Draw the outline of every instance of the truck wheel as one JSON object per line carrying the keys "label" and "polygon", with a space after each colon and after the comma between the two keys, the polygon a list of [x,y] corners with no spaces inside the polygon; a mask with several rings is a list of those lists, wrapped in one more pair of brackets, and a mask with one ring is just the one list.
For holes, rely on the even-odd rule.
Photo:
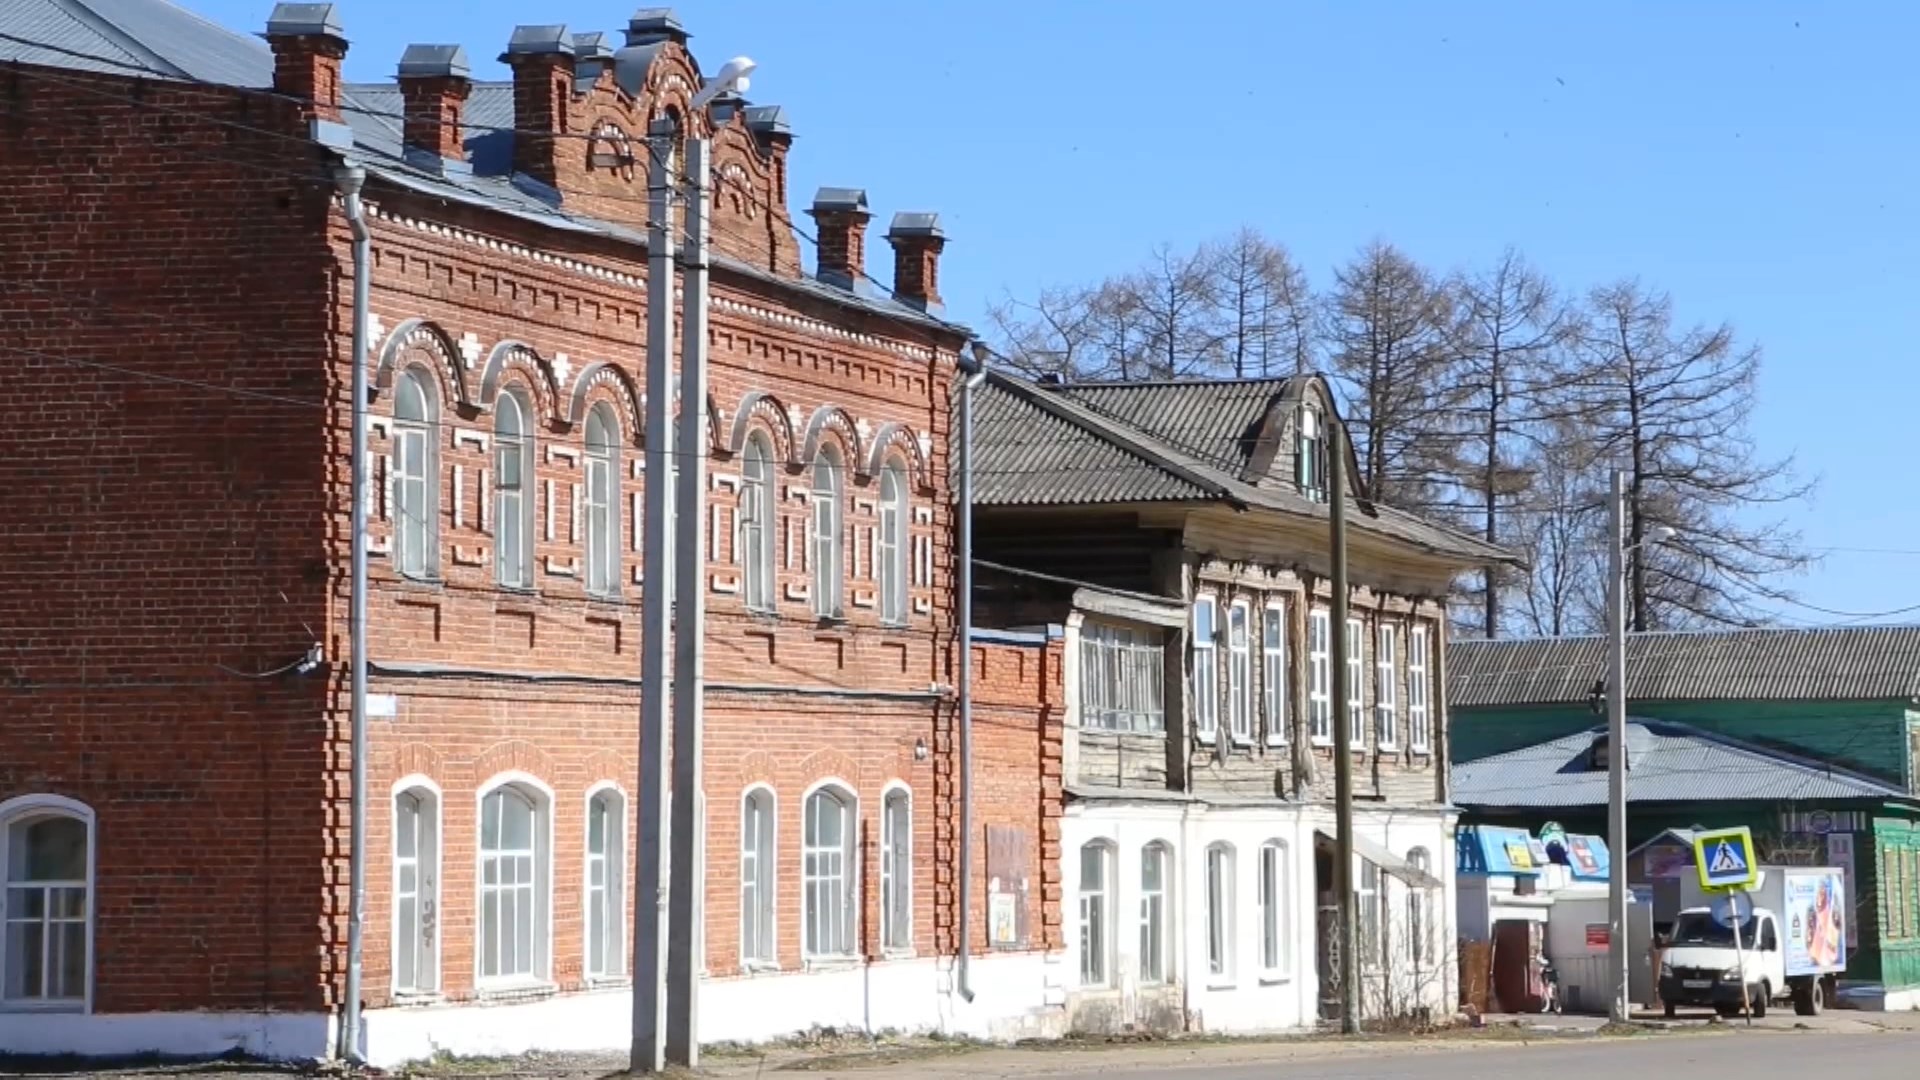
{"label": "truck wheel", "polygon": [[1667,1019],[1674,1019],[1676,1015],[1676,1007],[1672,1002],[1664,1003],[1664,1017]]}
{"label": "truck wheel", "polygon": [[1759,987],[1756,995],[1751,997],[1749,1001],[1752,1019],[1762,1019],[1766,1016],[1771,994],[1770,986],[1763,982]]}
{"label": "truck wheel", "polygon": [[1800,980],[1793,988],[1793,997],[1796,1014],[1809,1017],[1820,1015],[1825,1004],[1825,988],[1819,977]]}

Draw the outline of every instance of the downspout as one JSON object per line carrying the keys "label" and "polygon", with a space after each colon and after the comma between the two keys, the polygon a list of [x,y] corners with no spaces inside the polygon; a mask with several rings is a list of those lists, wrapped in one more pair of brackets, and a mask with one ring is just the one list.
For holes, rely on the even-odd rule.
{"label": "downspout", "polygon": [[970,1004],[975,998],[970,982],[971,912],[973,869],[972,816],[972,716],[971,677],[973,630],[972,593],[973,589],[972,494],[973,449],[972,442],[972,391],[985,377],[983,349],[973,348],[959,358],[961,376],[959,403],[958,578],[959,662],[956,673],[956,688],[959,706],[958,731],[960,804],[959,827],[959,922],[957,972],[957,988],[962,999]]}
{"label": "downspout", "polygon": [[339,1056],[352,1063],[364,1063],[362,1029],[363,943],[366,899],[367,765],[367,499],[367,449],[369,278],[370,233],[360,199],[366,172],[357,166],[340,166],[334,173],[352,235],[353,284],[351,406],[351,456],[350,681],[351,685],[350,898],[346,984]]}

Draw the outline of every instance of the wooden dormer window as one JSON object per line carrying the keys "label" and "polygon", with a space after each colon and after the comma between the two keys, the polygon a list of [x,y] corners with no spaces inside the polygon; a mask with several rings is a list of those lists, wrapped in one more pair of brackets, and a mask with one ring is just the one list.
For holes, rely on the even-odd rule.
{"label": "wooden dormer window", "polygon": [[1315,501],[1325,501],[1327,497],[1327,469],[1325,421],[1320,410],[1312,405],[1301,407],[1296,432],[1296,481],[1301,494]]}

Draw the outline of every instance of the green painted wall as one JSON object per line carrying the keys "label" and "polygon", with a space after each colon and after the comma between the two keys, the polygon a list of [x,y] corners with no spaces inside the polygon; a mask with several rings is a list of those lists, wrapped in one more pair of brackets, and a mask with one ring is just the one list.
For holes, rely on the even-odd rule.
{"label": "green painted wall", "polygon": [[1880,938],[1876,971],[1860,977],[1875,978],[1889,988],[1920,986],[1920,933],[1909,933],[1901,938],[1891,938],[1885,929],[1893,922],[1890,916],[1891,905],[1905,903],[1908,912],[1907,925],[1920,927],[1920,881],[1908,880],[1904,896],[1893,896],[1890,889],[1882,887],[1888,861],[1904,853],[1908,866],[1920,866],[1920,823],[1905,819],[1877,818],[1874,823],[1873,851],[1861,867],[1871,878],[1867,886],[1875,891],[1877,902],[1874,906],[1875,933]]}
{"label": "green painted wall", "polygon": [[[1903,700],[1858,702],[1633,701],[1628,708],[1631,715],[1690,724],[1723,735],[1792,749],[1800,753],[1850,767],[1909,790],[1909,748],[1920,725],[1920,714],[1910,711]],[[1454,763],[1471,761],[1584,731],[1604,722],[1583,704],[1506,707],[1453,706],[1450,715],[1450,744]]]}

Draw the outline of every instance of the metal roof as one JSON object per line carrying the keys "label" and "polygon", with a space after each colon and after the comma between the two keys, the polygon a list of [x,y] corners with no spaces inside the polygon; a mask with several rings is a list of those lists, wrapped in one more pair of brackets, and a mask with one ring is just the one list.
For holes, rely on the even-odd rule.
{"label": "metal roof", "polygon": [[[1866,626],[1856,627],[1740,630],[1633,634],[1628,637],[1628,698],[1635,700],[1863,700],[1910,699],[1920,696],[1920,626]],[[1448,645],[1449,699],[1454,707],[1499,706],[1582,703],[1606,670],[1606,638],[1586,637],[1457,641]]]}
{"label": "metal roof", "polygon": [[[1261,422],[1291,389],[1291,380],[1234,380],[1112,384],[1044,384],[993,372],[975,393],[976,506],[1092,505],[1176,501],[1217,501],[1325,521],[1329,508],[1283,484],[1255,484],[1245,477]],[[1513,554],[1460,532],[1376,503],[1349,498],[1349,522],[1355,530],[1398,540],[1468,565],[1516,561]]]}
{"label": "metal roof", "polygon": [[[1905,793],[1884,783],[1813,760],[1786,754],[1677,723],[1637,719],[1629,722],[1629,802],[1803,801],[1906,798]],[[1453,767],[1453,802],[1460,807],[1514,809],[1604,806],[1608,800],[1608,771],[1591,763],[1596,740],[1605,738],[1603,727]]]}
{"label": "metal roof", "polygon": [[154,0],[6,0],[0,3],[0,34],[36,42],[33,46],[0,39],[0,61],[16,61],[64,69],[193,80],[250,88],[270,87],[274,61],[264,41],[228,30],[172,4]]}

